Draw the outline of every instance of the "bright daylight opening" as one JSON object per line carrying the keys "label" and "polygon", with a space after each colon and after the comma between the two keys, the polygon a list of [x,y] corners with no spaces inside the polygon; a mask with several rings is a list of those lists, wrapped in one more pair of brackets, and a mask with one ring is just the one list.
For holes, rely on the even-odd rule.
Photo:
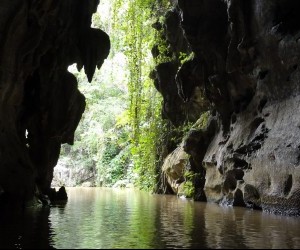
{"label": "bright daylight opening", "polygon": [[147,189],[153,189],[156,181],[155,164],[157,156],[155,141],[159,137],[162,130],[161,107],[162,98],[155,88],[153,83],[149,76],[151,71],[154,67],[154,62],[151,53],[154,41],[155,31],[150,25],[155,21],[148,7],[143,10],[132,1],[128,1],[120,7],[121,1],[101,0],[97,13],[93,14],[92,28],[100,28],[110,36],[111,44],[110,55],[105,61],[100,70],[96,70],[93,81],[89,84],[83,68],[79,73],[76,64],[69,66],[68,70],[76,76],[79,85],[79,89],[84,95],[86,99],[86,110],[76,131],[74,145],[63,145],[58,163],[54,170],[53,187],[64,186],[70,187],[81,186],[116,186],[139,187]]}

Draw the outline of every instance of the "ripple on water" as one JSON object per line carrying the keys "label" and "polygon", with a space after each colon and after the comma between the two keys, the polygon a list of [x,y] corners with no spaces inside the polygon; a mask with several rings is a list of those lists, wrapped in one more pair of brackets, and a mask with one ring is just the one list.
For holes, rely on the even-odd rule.
{"label": "ripple on water", "polygon": [[134,249],[143,248],[254,248],[300,248],[300,218],[282,217],[242,208],[222,207],[214,204],[210,204],[181,199],[174,196],[151,195],[147,193],[130,190],[116,190],[100,188],[73,188],[67,190],[69,197],[68,204],[41,209],[34,209],[19,217],[7,214],[0,216],[1,227],[0,232],[0,248],[76,248],[130,248]]}

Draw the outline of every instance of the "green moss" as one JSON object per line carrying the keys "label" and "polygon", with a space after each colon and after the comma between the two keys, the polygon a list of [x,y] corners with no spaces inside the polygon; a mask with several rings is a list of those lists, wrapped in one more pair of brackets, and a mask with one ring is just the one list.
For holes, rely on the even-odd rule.
{"label": "green moss", "polygon": [[202,113],[202,115],[201,116],[192,127],[194,129],[202,129],[206,128],[208,121],[209,118],[211,113],[209,112],[211,111],[209,111]]}
{"label": "green moss", "polygon": [[193,52],[188,54],[189,53],[186,53],[180,52],[179,59],[181,65],[183,65],[185,62],[193,60],[195,55]]}

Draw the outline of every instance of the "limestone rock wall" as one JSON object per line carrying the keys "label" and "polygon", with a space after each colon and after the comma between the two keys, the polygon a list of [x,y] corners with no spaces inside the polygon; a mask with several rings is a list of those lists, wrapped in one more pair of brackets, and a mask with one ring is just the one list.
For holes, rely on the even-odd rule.
{"label": "limestone rock wall", "polygon": [[41,1],[31,0],[2,0],[0,4],[0,185],[2,192],[1,201],[17,201],[21,203],[31,198],[37,190],[47,195],[49,191],[53,175],[53,169],[57,162],[62,143],[73,143],[74,133],[85,107],[85,97],[78,91],[76,78],[67,71],[68,66],[75,63],[84,68],[90,82],[96,67],[100,67],[108,55],[110,47],[109,37],[103,31],[91,28],[91,16],[96,10],[100,0],[45,0]]}
{"label": "limestone rock wall", "polygon": [[174,193],[178,194],[179,192],[180,185],[185,181],[184,177],[184,173],[189,163],[189,155],[184,151],[183,146],[184,145],[180,145],[179,147],[175,149],[172,153],[167,156],[162,167],[163,172],[166,176],[168,182],[172,189]]}
{"label": "limestone rock wall", "polygon": [[[189,149],[197,163],[198,168],[204,167],[206,174],[204,190],[207,200],[225,204],[260,208],[266,211],[288,215],[300,215],[300,115],[299,111],[300,99],[299,77],[300,41],[300,2],[291,0],[202,0],[177,0],[173,9],[180,17],[180,27],[191,51],[195,54],[194,58],[184,64],[175,75],[177,94],[183,102],[190,103],[190,97],[196,94],[197,88],[208,99],[212,111],[211,120],[215,120],[214,130],[208,129],[191,135],[191,139],[198,142],[190,145]],[[196,118],[201,116],[201,109],[190,110]],[[181,111],[175,106],[174,113]]]}

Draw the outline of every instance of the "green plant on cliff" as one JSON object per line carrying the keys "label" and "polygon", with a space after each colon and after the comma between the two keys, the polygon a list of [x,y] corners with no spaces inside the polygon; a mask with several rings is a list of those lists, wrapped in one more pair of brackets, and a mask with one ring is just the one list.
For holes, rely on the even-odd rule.
{"label": "green plant on cliff", "polygon": [[183,188],[183,193],[186,198],[193,198],[195,194],[195,189],[194,185],[192,181],[187,181],[182,185],[184,185]]}
{"label": "green plant on cliff", "polygon": [[211,114],[211,112],[209,111],[205,112],[203,112],[198,120],[193,125],[191,128],[196,129],[204,129],[207,125],[209,118]]}
{"label": "green plant on cliff", "polygon": [[157,65],[161,63],[169,62],[174,60],[173,55],[170,49],[170,45],[168,43],[164,34],[164,32],[161,28],[161,30],[155,30],[154,34],[155,36],[155,45],[154,45],[157,50],[157,55],[155,58],[155,62]]}
{"label": "green plant on cliff", "polygon": [[183,185],[183,193],[185,197],[190,198],[194,198],[195,194],[195,180],[197,177],[198,179],[200,174],[198,173],[194,173],[193,171],[187,170],[184,173],[184,177],[185,181]]}
{"label": "green plant on cliff", "polygon": [[179,60],[181,65],[185,64],[184,63],[193,59],[195,55],[192,51],[192,53],[188,53],[180,52],[179,55]]}

